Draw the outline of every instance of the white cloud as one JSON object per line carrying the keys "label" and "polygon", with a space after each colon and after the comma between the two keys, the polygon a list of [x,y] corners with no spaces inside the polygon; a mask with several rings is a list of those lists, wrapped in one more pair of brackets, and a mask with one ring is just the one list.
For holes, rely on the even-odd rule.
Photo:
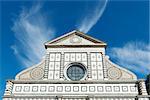
{"label": "white cloud", "polygon": [[117,47],[111,48],[111,52],[109,52],[109,54],[110,56],[118,61],[118,63],[127,68],[137,73],[137,74],[146,75],[150,73],[150,44],[146,44],[142,42],[130,42],[128,43],[122,47],[123,48]]}
{"label": "white cloud", "polygon": [[42,5],[38,3],[39,4],[34,5],[29,9],[22,9],[22,10],[19,15],[18,18],[17,17],[15,21],[14,19],[14,24],[12,28],[13,31],[16,39],[15,43],[10,47],[14,50],[14,53],[18,58],[24,66],[28,67],[36,63],[41,60],[42,56],[44,56],[45,52],[44,46],[44,42],[53,38],[54,34],[54,28],[48,27],[49,26],[47,22],[48,22],[46,18],[42,12],[41,11]]}
{"label": "white cloud", "polygon": [[93,8],[89,7],[88,6],[89,13],[87,13],[85,14],[83,20],[82,17],[80,21],[82,22],[79,22],[79,24],[77,26],[78,29],[83,32],[86,33],[95,25],[102,15],[106,7],[107,3],[108,0],[100,0],[96,3],[98,4],[94,6],[96,6],[91,12],[89,11]]}

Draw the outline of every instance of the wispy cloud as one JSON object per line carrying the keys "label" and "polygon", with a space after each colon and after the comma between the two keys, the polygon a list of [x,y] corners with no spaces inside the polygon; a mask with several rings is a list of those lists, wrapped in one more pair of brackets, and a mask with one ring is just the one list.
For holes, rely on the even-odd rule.
{"label": "wispy cloud", "polygon": [[88,7],[89,12],[84,15],[84,16],[85,17],[80,20],[81,21],[77,26],[78,29],[83,32],[86,33],[95,25],[102,15],[106,7],[108,0],[101,0],[97,1],[97,6],[96,4],[94,10],[93,8],[91,12],[91,7]]}
{"label": "wispy cloud", "polygon": [[42,6],[40,3],[38,3],[34,5],[29,9],[23,8],[18,17],[14,20],[14,24],[12,28],[13,33],[14,32],[16,40],[14,44],[10,47],[14,50],[14,53],[18,58],[24,66],[28,67],[38,62],[42,57],[45,53],[44,46],[44,44],[42,44],[48,40],[52,39],[54,35],[54,29],[53,27],[49,27],[47,19],[44,15],[41,10]]}
{"label": "wispy cloud", "polygon": [[117,47],[112,48],[110,53],[109,51],[109,54],[110,56],[118,61],[118,63],[134,72],[141,78],[141,76],[143,77],[148,74],[150,73],[150,44],[146,44],[142,42],[130,42],[128,43],[121,48]]}

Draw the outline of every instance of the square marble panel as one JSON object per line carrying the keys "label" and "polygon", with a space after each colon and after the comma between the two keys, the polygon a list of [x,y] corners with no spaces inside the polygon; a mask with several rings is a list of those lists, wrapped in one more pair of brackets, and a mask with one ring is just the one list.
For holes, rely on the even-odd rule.
{"label": "square marble panel", "polygon": [[136,87],[134,86],[130,86],[130,91],[132,92],[136,92]]}
{"label": "square marble panel", "polygon": [[30,86],[24,86],[24,92],[29,92],[30,90]]}
{"label": "square marble panel", "polygon": [[32,86],[32,92],[38,92],[38,86]]}
{"label": "square marble panel", "polygon": [[79,90],[79,86],[73,86],[73,90],[74,92],[78,92]]}
{"label": "square marble panel", "polygon": [[97,91],[99,92],[103,92],[103,86],[97,86]]}
{"label": "square marble panel", "polygon": [[16,86],[15,89],[16,92],[21,92],[22,86]]}
{"label": "square marble panel", "polygon": [[120,86],[114,86],[114,92],[120,92]]}
{"label": "square marble panel", "polygon": [[57,86],[57,92],[62,92],[63,90],[63,86]]}
{"label": "square marble panel", "polygon": [[71,90],[71,86],[65,86],[65,90],[66,92],[70,92]]}
{"label": "square marble panel", "polygon": [[87,86],[81,86],[81,91],[83,92],[87,92]]}
{"label": "square marble panel", "polygon": [[95,92],[95,86],[89,86],[89,91],[91,92]]}
{"label": "square marble panel", "polygon": [[40,89],[41,92],[45,92],[46,90],[46,86],[41,86]]}
{"label": "square marble panel", "polygon": [[106,86],[105,88],[106,92],[111,92],[112,91],[112,87],[110,86]]}
{"label": "square marble panel", "polygon": [[124,92],[128,92],[128,86],[122,86],[122,91]]}
{"label": "square marble panel", "polygon": [[49,91],[50,92],[54,92],[55,88],[54,86],[49,86],[48,92]]}

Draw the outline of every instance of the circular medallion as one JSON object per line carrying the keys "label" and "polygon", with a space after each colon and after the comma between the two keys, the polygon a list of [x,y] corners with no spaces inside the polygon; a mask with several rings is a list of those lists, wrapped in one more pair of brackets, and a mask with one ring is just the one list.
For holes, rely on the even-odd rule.
{"label": "circular medallion", "polygon": [[119,69],[112,67],[111,66],[108,70],[108,77],[112,79],[119,79],[121,76],[121,71]]}
{"label": "circular medallion", "polygon": [[82,64],[78,63],[71,63],[67,69],[66,74],[69,79],[74,81],[78,81],[84,78],[86,74],[86,70],[84,66]]}
{"label": "circular medallion", "polygon": [[44,70],[41,68],[35,68],[31,71],[31,75],[32,79],[37,79],[37,80],[42,78],[44,74]]}
{"label": "circular medallion", "polygon": [[81,41],[81,39],[79,37],[75,36],[71,38],[70,41],[72,43],[80,43]]}

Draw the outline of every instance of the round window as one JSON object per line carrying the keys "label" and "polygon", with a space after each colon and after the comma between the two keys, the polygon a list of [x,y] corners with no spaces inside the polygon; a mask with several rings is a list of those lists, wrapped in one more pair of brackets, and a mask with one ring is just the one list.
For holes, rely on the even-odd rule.
{"label": "round window", "polygon": [[67,74],[68,78],[74,81],[77,81],[83,78],[84,77],[86,73],[85,68],[82,64],[76,63],[72,63],[74,64],[70,64],[69,68],[67,70]]}

